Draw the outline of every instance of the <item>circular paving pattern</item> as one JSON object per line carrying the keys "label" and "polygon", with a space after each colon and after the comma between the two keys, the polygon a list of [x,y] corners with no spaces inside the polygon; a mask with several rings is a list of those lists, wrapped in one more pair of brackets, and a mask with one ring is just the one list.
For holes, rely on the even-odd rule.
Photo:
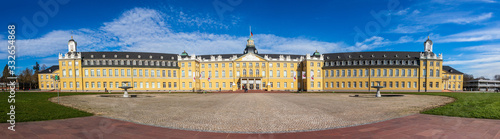
{"label": "circular paving pattern", "polygon": [[[155,97],[131,98],[123,98],[101,97],[97,95],[65,96],[60,99],[61,104],[107,117],[151,125],[180,129],[216,132],[241,133],[266,133],[289,132],[319,130],[358,125],[391,119],[415,113],[427,109],[452,102],[452,98],[437,96],[415,95],[406,95],[402,97],[393,97],[371,98],[349,97],[350,94],[318,93],[303,93],[299,94],[291,93],[242,93],[236,94],[224,93],[216,94],[147,94]],[[57,102],[57,98],[52,98],[52,102]]]}

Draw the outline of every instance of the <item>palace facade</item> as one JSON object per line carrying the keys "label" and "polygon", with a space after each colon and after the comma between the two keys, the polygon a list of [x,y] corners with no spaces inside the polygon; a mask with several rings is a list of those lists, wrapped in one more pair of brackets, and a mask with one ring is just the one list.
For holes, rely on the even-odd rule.
{"label": "palace facade", "polygon": [[[76,40],[70,39],[68,43],[68,52],[64,54],[59,54],[59,63],[39,73],[39,87],[43,90],[61,89],[61,91],[96,92],[107,90],[121,90],[120,86],[132,86],[131,91],[197,91],[240,90],[246,88],[253,90],[264,90],[269,91],[276,90],[295,91],[299,90],[310,91],[374,91],[371,86],[385,86],[384,91],[438,92],[446,90],[461,91],[463,86],[462,73],[450,67],[442,65],[443,59],[441,54],[432,53],[433,42],[428,39],[424,43],[424,52],[394,52],[390,51],[374,52],[327,53],[321,54],[317,51],[311,54],[300,55],[280,54],[259,54],[252,38],[250,37],[242,54],[190,55],[185,51],[180,54],[166,53],[122,52],[78,52]],[[59,81],[53,80],[56,75],[60,77]]]}

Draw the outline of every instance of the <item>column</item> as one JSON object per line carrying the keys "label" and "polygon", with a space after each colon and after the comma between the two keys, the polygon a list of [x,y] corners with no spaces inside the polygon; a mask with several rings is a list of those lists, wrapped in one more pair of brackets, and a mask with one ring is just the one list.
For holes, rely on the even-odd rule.
{"label": "column", "polygon": [[253,90],[257,89],[256,88],[256,82],[255,77],[253,81],[254,81],[253,84],[253,88],[254,86]]}

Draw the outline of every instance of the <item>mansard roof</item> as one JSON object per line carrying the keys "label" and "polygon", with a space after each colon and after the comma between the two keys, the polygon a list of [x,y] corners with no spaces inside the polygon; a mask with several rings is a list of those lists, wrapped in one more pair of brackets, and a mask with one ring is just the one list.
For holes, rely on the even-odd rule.
{"label": "mansard roof", "polygon": [[371,52],[356,52],[336,53],[327,53],[323,54],[324,56],[324,60],[327,61],[338,61],[357,60],[386,60],[384,59],[391,60],[412,60],[419,59],[420,57],[421,52],[417,52],[391,51],[373,51]]}
{"label": "mansard roof", "polygon": [[177,61],[177,58],[178,54],[160,53],[140,52],[81,52],[82,56],[82,59],[132,59],[151,60],[170,60]]}

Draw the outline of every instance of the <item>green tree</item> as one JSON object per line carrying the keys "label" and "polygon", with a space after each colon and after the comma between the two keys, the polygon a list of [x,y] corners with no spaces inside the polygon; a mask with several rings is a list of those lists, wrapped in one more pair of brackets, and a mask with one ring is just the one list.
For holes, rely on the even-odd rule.
{"label": "green tree", "polygon": [[40,70],[40,66],[38,62],[36,62],[35,66],[33,66],[34,73],[32,77],[31,76],[33,84],[35,89],[38,88],[38,75]]}
{"label": "green tree", "polygon": [[6,82],[7,81],[7,77],[9,77],[9,73],[8,64],[6,64],[6,67],[5,65],[4,69],[2,73],[2,76],[0,78],[0,82]]}

